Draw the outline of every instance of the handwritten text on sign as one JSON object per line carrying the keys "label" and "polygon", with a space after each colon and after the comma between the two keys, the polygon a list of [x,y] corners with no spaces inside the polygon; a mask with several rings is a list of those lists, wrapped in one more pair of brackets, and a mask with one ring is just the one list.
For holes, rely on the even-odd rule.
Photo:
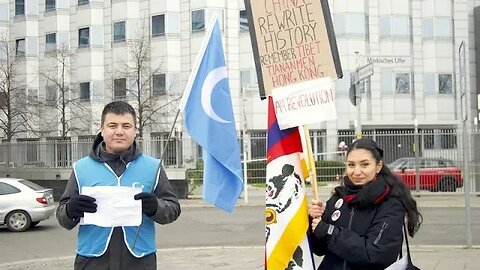
{"label": "handwritten text on sign", "polygon": [[267,96],[272,89],[295,83],[329,76],[336,79],[335,70],[320,0],[265,0],[261,1],[252,1],[253,16],[255,18],[254,22],[260,61]]}
{"label": "handwritten text on sign", "polygon": [[290,85],[275,89],[272,95],[277,118],[280,129],[284,129],[318,122],[336,119],[335,94],[331,87],[332,82],[330,78],[323,78],[302,83],[302,88],[295,85]]}

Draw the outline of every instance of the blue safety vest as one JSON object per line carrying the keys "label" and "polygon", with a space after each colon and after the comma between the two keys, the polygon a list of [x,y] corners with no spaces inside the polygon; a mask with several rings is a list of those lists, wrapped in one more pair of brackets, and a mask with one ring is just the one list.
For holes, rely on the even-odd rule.
{"label": "blue safety vest", "polygon": [[[128,164],[124,173],[119,178],[115,173],[106,163],[99,162],[87,156],[74,163],[74,172],[76,177],[79,190],[84,186],[118,186],[141,187],[144,192],[152,192],[157,184],[157,177],[159,160],[145,155],[141,155]],[[88,257],[98,257],[106,252],[114,227],[101,227],[94,225],[80,225],[78,233],[77,250],[77,254]],[[133,256],[140,257],[156,252],[154,221],[143,213],[142,220],[136,242],[135,242],[137,226],[126,226],[122,228],[127,247]]]}

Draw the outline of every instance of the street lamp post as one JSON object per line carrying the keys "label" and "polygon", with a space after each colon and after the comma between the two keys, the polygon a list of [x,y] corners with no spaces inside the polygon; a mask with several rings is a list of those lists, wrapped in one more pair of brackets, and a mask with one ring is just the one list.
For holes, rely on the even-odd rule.
{"label": "street lamp post", "polygon": [[356,138],[358,139],[362,138],[361,116],[360,105],[361,100],[360,83],[358,71],[359,65],[359,52],[355,50],[355,58],[356,56],[355,62],[356,66],[355,79],[354,83],[355,85],[355,96],[356,114],[357,118],[356,121],[355,130]]}

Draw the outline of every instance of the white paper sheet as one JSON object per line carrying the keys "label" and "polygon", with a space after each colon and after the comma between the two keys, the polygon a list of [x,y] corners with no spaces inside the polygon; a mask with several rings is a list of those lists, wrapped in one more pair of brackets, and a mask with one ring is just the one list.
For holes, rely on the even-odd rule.
{"label": "white paper sheet", "polygon": [[112,186],[97,186],[93,187],[83,187],[81,194],[90,196],[96,199],[97,209],[97,213],[84,213],[84,218],[80,222],[80,224],[91,224],[103,227],[128,226],[139,226],[142,221],[142,215],[141,200],[134,200],[134,196],[142,191],[142,189],[138,187]]}

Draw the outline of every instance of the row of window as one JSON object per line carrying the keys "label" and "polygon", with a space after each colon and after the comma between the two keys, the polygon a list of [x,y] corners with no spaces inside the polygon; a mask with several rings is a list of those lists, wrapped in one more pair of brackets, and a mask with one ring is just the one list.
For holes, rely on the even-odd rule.
{"label": "row of window", "polygon": [[[165,35],[165,14],[159,14],[151,17],[151,36],[160,36]],[[126,21],[118,21],[113,23],[113,42],[121,42],[126,40]],[[79,29],[78,30],[78,48],[90,47],[91,43],[91,27],[84,27]],[[50,51],[57,48],[57,33],[48,33],[45,35],[46,51]],[[26,51],[25,44],[25,39],[23,38],[17,40],[16,45],[17,43],[17,56],[24,56]],[[195,21],[192,21],[192,29],[195,29],[197,31],[204,30],[205,25]],[[192,17],[204,19],[204,10],[198,10],[196,11],[192,11]],[[96,36],[102,35],[97,30]],[[67,42],[66,38],[63,42]]]}
{"label": "row of window", "polygon": [[[337,36],[352,35],[366,35],[369,33],[368,24],[368,16],[362,13],[346,13],[344,14],[336,14],[333,16],[335,33]],[[396,37],[401,38],[409,37],[411,34],[411,19],[409,16],[399,15],[393,15],[389,16],[380,16],[379,21],[379,34],[380,38]],[[422,35],[423,39],[432,39],[436,38],[445,39],[452,39],[452,19],[447,17],[436,17],[434,18],[426,18],[422,20]]]}
{"label": "row of window", "polygon": [[[437,88],[439,94],[452,94],[452,74],[432,74],[425,74],[425,80],[424,85],[425,93],[435,93]],[[152,78],[152,95],[164,95],[167,93],[166,78],[166,74],[154,74]],[[408,73],[399,73],[395,75],[395,85],[396,93],[406,94],[410,92],[410,77]],[[118,78],[113,80],[113,97],[116,99],[125,99],[128,91],[126,78]],[[80,100],[89,102],[91,94],[91,86],[90,82],[83,82],[79,84],[80,96]],[[47,87],[46,92],[46,102],[50,105],[55,105],[57,98],[57,89],[54,87]],[[249,76],[255,73],[250,70],[242,70],[241,72],[242,88],[253,82],[254,78]],[[385,93],[385,88],[388,88],[390,83],[386,84],[384,80],[382,89]],[[354,72],[351,75],[351,83],[353,83],[352,77],[354,77]],[[436,79],[437,85],[435,82],[435,77]]]}
{"label": "row of window", "polygon": [[[381,72],[381,89],[382,93],[410,94],[412,85],[411,74],[406,72],[401,72],[397,73],[391,72]],[[423,83],[424,93],[429,94],[453,94],[453,75],[450,73],[424,73],[424,81]],[[350,72],[350,85],[346,86],[345,79],[336,81],[336,92],[346,92],[351,85],[355,83],[355,72]],[[363,93],[365,92],[365,85],[362,83],[359,90]]]}
{"label": "row of window", "polygon": [[[151,90],[153,95],[164,95],[167,93],[166,80],[166,74],[154,74],[152,77],[152,83]],[[127,78],[118,78],[113,80],[113,99],[126,99],[128,90],[127,85]],[[82,101],[89,101],[91,96],[91,82],[80,82],[79,85],[79,99]],[[56,105],[58,92],[56,86],[47,86],[46,91],[46,103],[51,106]]]}
{"label": "row of window", "polygon": [[[365,14],[358,13],[349,13],[347,14],[338,14],[334,15],[334,26],[336,35],[341,36],[349,34],[357,34],[364,35],[368,33],[368,24],[366,24],[367,18]],[[410,18],[407,16],[381,16],[379,22],[379,31],[380,37],[400,37],[404,38],[410,36]],[[423,39],[433,39],[435,38],[452,39],[452,20],[449,18],[429,18],[423,20]],[[162,36],[166,34],[166,14],[151,16],[151,36]],[[191,11],[191,31],[194,32],[205,30],[205,9]],[[126,21],[118,21],[113,23],[113,42],[122,42],[126,40],[127,34]],[[78,30],[78,47],[86,47],[90,46],[90,28],[86,27]],[[179,33],[179,19],[177,14],[169,14],[168,23],[171,25],[169,31],[173,33]],[[245,9],[239,12],[240,17],[239,26],[241,31],[248,31],[248,21]],[[52,34],[46,34],[51,36],[47,38],[47,50],[51,49],[56,42]],[[221,10],[206,10],[210,13],[216,13],[220,19],[223,17]],[[55,8],[55,0],[47,1],[50,9]],[[20,2],[19,6],[23,7],[23,0],[16,0]],[[20,9],[19,12],[24,12],[24,9]]]}
{"label": "row of window", "polygon": [[[25,15],[25,0],[15,0],[15,15],[20,15],[18,16]],[[57,7],[57,1],[65,1],[63,0],[45,0],[45,11],[52,11],[56,9]],[[78,0],[78,6],[86,5],[89,4],[89,0]]]}

